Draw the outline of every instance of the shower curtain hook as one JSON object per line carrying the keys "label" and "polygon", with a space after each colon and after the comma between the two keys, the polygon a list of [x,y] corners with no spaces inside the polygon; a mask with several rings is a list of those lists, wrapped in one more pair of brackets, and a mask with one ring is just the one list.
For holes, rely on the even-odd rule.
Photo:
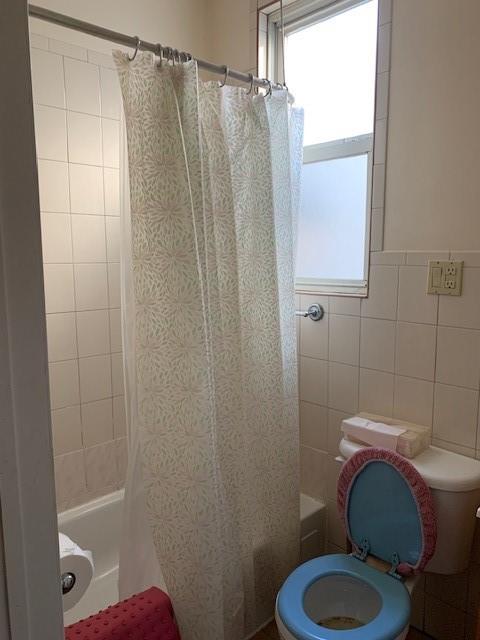
{"label": "shower curtain hook", "polygon": [[229,67],[225,65],[224,70],[224,77],[223,82],[219,82],[219,88],[220,88],[224,87],[228,79],[229,74],[230,72]]}
{"label": "shower curtain hook", "polygon": [[253,89],[254,77],[252,73],[247,74],[249,75],[250,83],[248,91],[246,91],[246,95],[250,95],[251,94]]}
{"label": "shower curtain hook", "polygon": [[162,66],[163,52],[163,48],[161,44],[157,43],[155,47],[155,53],[158,57],[158,61],[156,66],[159,68]]}
{"label": "shower curtain hook", "polygon": [[267,92],[265,96],[266,97],[272,96],[273,86],[273,84],[271,80],[267,80],[268,84],[268,88]]}
{"label": "shower curtain hook", "polygon": [[133,56],[128,56],[129,61],[133,61],[136,57],[140,47],[141,43],[141,41],[139,37],[137,36],[135,36],[136,40],[136,45],[135,50],[133,54]]}

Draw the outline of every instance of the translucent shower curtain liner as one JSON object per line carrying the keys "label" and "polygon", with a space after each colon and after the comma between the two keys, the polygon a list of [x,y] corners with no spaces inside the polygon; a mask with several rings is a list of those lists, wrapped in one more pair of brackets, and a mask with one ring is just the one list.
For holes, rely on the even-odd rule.
{"label": "translucent shower curtain liner", "polygon": [[129,445],[129,465],[120,570],[120,595],[124,597],[156,583],[170,593],[184,640],[244,640],[272,616],[276,591],[299,558],[298,413],[293,261],[302,153],[303,113],[289,105],[286,91],[274,91],[270,97],[248,95],[244,88],[200,82],[196,62],[158,67],[152,54],[140,54],[131,62],[121,53],[114,54],[123,95],[126,134],[123,177],[122,310]]}

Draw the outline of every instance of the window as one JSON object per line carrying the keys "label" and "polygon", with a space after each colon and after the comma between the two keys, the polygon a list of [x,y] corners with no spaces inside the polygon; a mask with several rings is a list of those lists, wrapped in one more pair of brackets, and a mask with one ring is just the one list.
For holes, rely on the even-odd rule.
{"label": "window", "polygon": [[[373,151],[378,0],[342,0],[326,5],[325,0],[300,0],[285,8],[285,75],[288,86],[297,104],[305,109],[304,160],[296,262],[296,290],[365,295],[367,283]],[[279,11],[269,16],[268,26],[270,74],[283,81]]]}

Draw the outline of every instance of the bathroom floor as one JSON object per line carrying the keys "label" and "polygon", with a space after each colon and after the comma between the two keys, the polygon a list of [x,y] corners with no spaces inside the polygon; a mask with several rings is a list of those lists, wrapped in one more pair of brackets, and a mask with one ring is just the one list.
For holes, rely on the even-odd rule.
{"label": "bathroom floor", "polygon": [[[254,636],[253,640],[280,640],[276,627],[275,622],[271,622],[270,624]],[[407,637],[407,640],[428,640],[430,637],[412,628]]]}

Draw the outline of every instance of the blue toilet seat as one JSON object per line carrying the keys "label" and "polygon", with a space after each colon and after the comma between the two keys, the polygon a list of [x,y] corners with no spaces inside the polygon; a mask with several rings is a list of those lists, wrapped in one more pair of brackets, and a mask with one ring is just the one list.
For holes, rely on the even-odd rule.
{"label": "blue toilet seat", "polygon": [[[350,640],[395,640],[410,622],[410,598],[407,590],[402,582],[382,572],[351,556],[344,554],[336,554],[318,557],[300,566],[290,574],[279,592],[277,602],[277,611],[284,625],[297,640],[340,640],[344,638]],[[366,583],[381,596],[382,606],[377,616],[362,627],[346,631],[331,630],[317,625],[304,611],[304,597],[307,590],[313,583],[328,575],[343,575],[358,579]]]}

